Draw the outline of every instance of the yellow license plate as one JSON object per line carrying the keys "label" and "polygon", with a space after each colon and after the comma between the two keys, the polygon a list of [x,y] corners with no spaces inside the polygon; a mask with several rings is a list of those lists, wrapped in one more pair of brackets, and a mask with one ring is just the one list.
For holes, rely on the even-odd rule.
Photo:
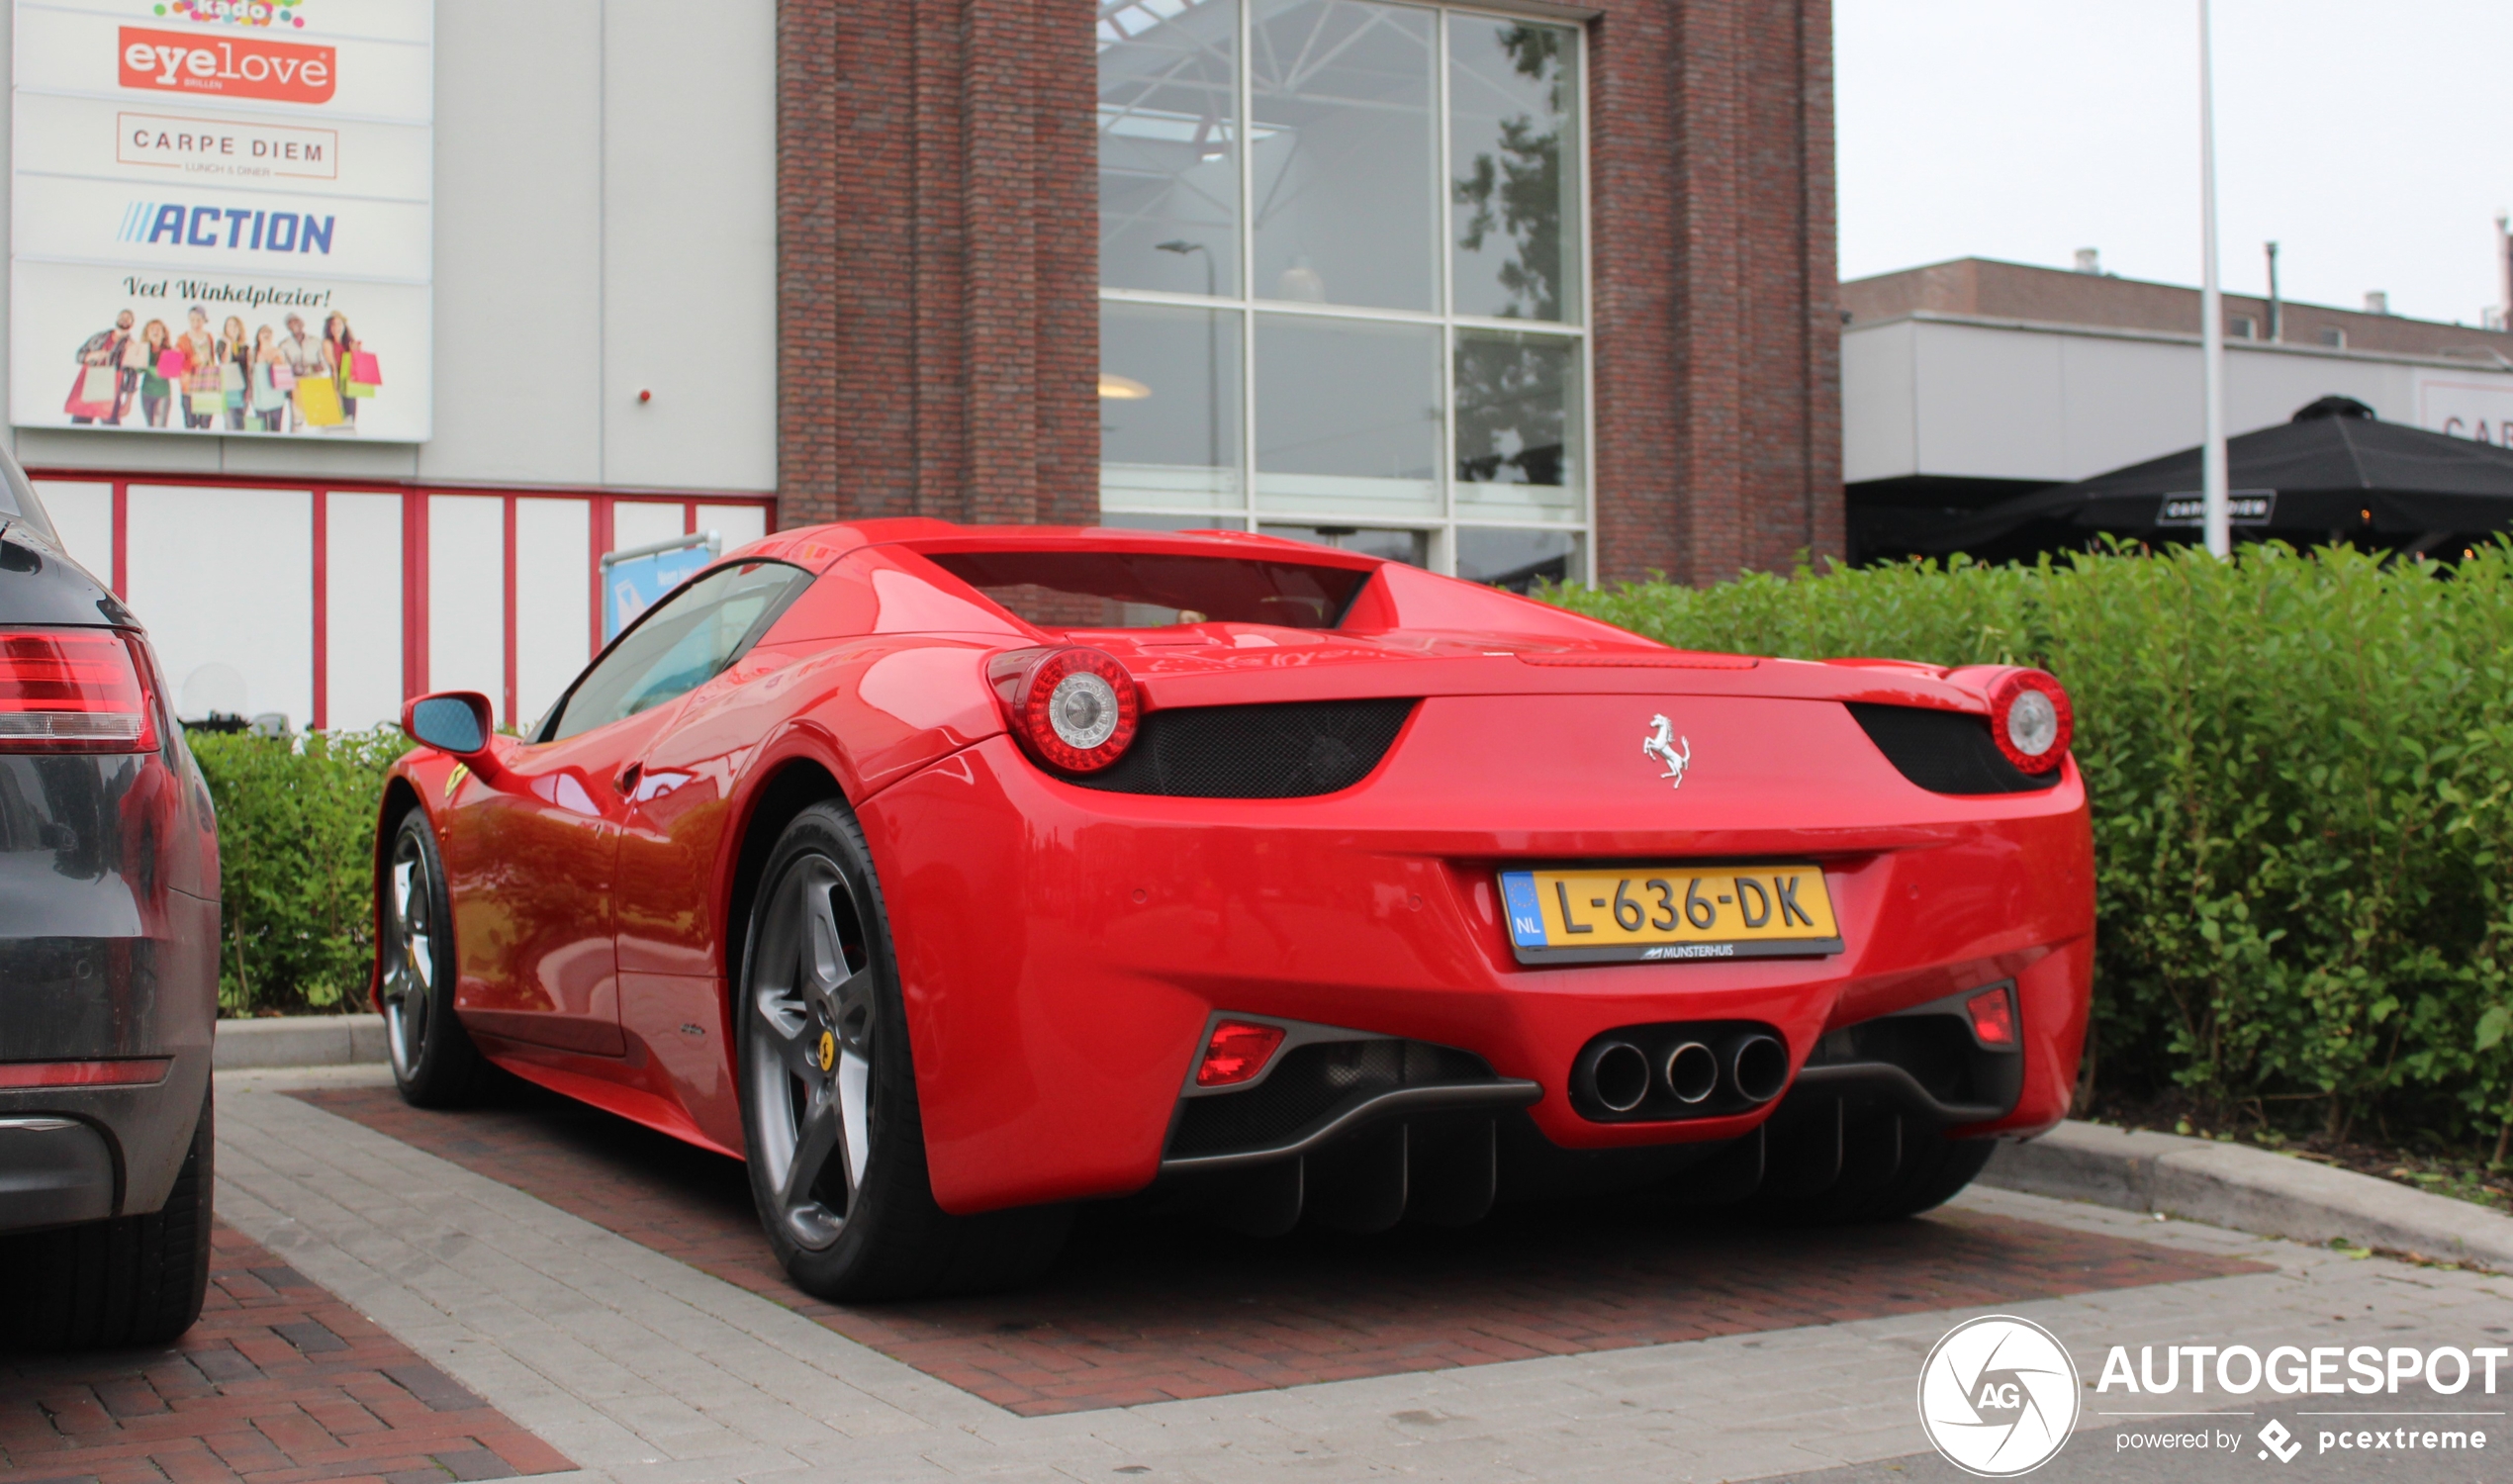
{"label": "yellow license plate", "polygon": [[1843,948],[1821,868],[1807,864],[1753,865],[1688,865],[1502,872],[1500,882],[1515,951],[1520,963],[1670,961],[1838,954]]}

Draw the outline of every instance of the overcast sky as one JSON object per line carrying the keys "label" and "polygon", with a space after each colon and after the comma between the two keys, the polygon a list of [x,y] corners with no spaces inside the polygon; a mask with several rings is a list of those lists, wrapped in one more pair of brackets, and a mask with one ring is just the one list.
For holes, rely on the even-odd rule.
{"label": "overcast sky", "polygon": [[[2194,285],[2200,281],[2195,0],[1835,0],[1841,277],[1848,279],[1970,255],[2067,268],[2079,247],[2098,247],[2104,269],[2126,276]],[[2228,292],[2265,292],[2264,240],[2280,241],[2281,289],[2288,298],[2359,309],[2368,290],[2386,290],[2393,313],[2472,324],[2500,295],[2492,257],[2493,218],[2513,202],[2513,135],[2503,68],[2513,55],[2513,0],[2215,0],[2214,15],[2221,277]]]}

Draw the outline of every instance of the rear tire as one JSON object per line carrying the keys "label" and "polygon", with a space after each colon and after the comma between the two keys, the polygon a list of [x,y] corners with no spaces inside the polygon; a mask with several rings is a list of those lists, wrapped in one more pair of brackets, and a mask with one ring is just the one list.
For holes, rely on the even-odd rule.
{"label": "rear tire", "polygon": [[798,1288],[829,1301],[891,1300],[1007,1287],[1033,1279],[1055,1261],[1071,1224],[1070,1206],[1038,1207],[958,1218],[940,1210],[931,1193],[913,1067],[885,910],[861,830],[843,803],[825,802],[803,810],[785,828],[766,865],[745,941],[745,962],[734,1012],[747,1164],[755,1202],[773,1252]]}
{"label": "rear tire", "polygon": [[193,1326],[202,1309],[210,1260],[215,1135],[212,1099],[205,1095],[188,1153],[165,1203],[157,1212],[0,1238],[0,1340],[16,1350],[63,1350],[149,1346],[169,1343]]}
{"label": "rear tire", "polygon": [[423,810],[414,806],[403,814],[391,836],[383,889],[382,993],[389,1057],[402,1097],[414,1106],[442,1109],[467,1106],[483,1100],[499,1083],[500,1073],[476,1048],[455,1011],[456,955],[445,876],[432,831]]}

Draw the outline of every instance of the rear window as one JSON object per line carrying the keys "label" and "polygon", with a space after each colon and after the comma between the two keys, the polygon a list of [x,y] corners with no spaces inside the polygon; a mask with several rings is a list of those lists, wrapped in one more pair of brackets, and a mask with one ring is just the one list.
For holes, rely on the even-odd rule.
{"label": "rear window", "polygon": [[1145,628],[1209,621],[1258,623],[1305,629],[1335,628],[1370,571],[1281,561],[1148,552],[1029,551],[989,552],[953,551],[927,554],[927,558],[1027,622],[1052,627]]}

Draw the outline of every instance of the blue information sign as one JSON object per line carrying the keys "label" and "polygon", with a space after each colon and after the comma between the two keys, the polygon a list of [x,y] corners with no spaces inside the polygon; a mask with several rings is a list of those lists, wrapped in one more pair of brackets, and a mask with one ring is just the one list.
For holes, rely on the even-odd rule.
{"label": "blue information sign", "polygon": [[709,530],[661,543],[609,553],[602,558],[604,640],[605,645],[642,613],[683,583],[706,568],[721,551],[719,533]]}

